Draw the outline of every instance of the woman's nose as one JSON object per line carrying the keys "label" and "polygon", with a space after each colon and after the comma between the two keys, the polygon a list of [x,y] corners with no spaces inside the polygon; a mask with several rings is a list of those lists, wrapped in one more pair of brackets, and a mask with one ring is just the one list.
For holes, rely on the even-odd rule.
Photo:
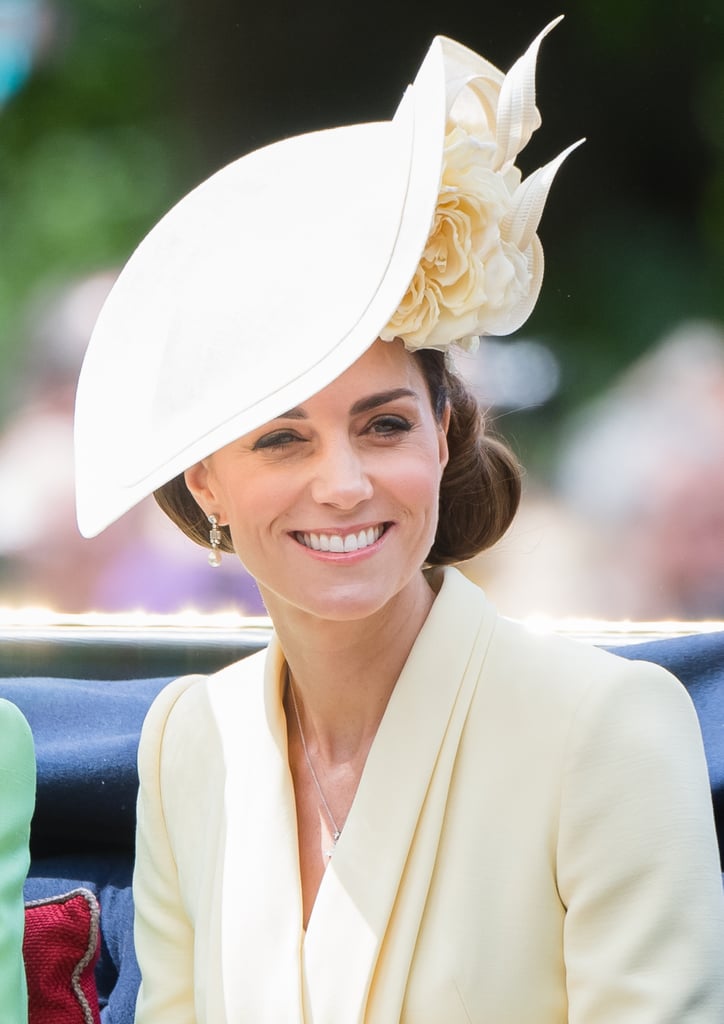
{"label": "woman's nose", "polygon": [[345,509],[351,509],[372,496],[373,490],[370,480],[362,460],[351,444],[340,442],[329,446],[325,451],[319,454],[311,487],[312,498],[318,503]]}

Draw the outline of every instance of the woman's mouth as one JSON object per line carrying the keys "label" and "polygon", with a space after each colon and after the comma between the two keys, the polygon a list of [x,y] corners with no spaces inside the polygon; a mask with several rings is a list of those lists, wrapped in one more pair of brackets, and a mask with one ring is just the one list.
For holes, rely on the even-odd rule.
{"label": "woman's mouth", "polygon": [[294,532],[293,536],[300,544],[313,550],[334,553],[347,553],[361,550],[372,545],[380,538],[387,528],[386,524],[381,523],[375,526],[343,534],[338,533]]}

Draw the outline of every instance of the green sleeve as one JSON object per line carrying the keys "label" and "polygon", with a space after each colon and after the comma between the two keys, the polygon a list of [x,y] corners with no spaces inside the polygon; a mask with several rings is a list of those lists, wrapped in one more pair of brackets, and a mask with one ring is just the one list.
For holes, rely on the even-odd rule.
{"label": "green sleeve", "polygon": [[33,739],[25,718],[13,704],[0,699],[0,1004],[2,1021],[22,1022],[27,1020],[27,993],[22,952],[24,925],[23,886],[29,866],[29,845],[30,823],[34,807],[36,778]]}

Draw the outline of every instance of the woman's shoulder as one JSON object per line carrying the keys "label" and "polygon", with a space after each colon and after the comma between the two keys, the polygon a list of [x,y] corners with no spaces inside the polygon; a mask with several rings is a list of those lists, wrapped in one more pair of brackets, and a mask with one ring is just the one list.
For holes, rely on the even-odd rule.
{"label": "woman's shoulder", "polygon": [[[536,630],[527,623],[500,615],[480,587],[457,570],[447,568],[438,602],[442,599],[436,623],[439,642],[444,643],[450,624],[465,613],[477,628],[477,622],[485,623],[475,642],[485,646],[478,691],[488,707],[491,702],[541,708],[541,714],[565,716],[584,702],[610,701],[626,703],[636,694],[649,695],[651,699],[687,706],[691,703],[683,685],[666,669],[650,662],[634,661],[612,653],[589,642],[556,633]],[[477,614],[469,616],[470,609],[475,609]]]}
{"label": "woman's shoulder", "polygon": [[242,699],[250,687],[244,685],[263,678],[266,651],[262,650],[240,661],[235,662],[211,675],[189,675],[177,678],[166,685],[157,695],[151,705],[145,719],[142,732],[142,744],[159,745],[162,738],[198,734],[214,715],[215,705],[227,698]]}
{"label": "woman's shoulder", "polygon": [[525,670],[525,676],[549,672],[567,682],[578,685],[583,681],[599,681],[601,685],[615,685],[617,681],[633,678],[654,678],[680,685],[668,670],[652,662],[628,659],[619,653],[614,653],[591,641],[572,637],[555,631],[539,631],[522,621],[497,615],[492,647],[497,650],[498,656],[511,662],[518,671]]}
{"label": "woman's shoulder", "polygon": [[683,684],[667,669],[655,663],[630,659],[610,652],[589,642],[551,633],[537,633],[518,621],[498,617],[486,661],[486,669],[496,689],[514,701],[522,700],[539,709],[542,716],[558,718],[561,724],[590,716],[597,718],[604,714],[618,720],[632,720],[646,716],[662,720],[669,719],[692,726],[697,722],[693,704]]}
{"label": "woman's shoulder", "polygon": [[551,696],[556,692],[575,700],[583,689],[593,688],[612,689],[637,683],[677,690],[684,688],[669,671],[651,662],[634,661],[608,651],[591,642],[573,638],[557,632],[537,630],[526,622],[501,615],[479,586],[459,572],[448,569],[445,576],[448,603],[453,612],[463,606],[479,605],[490,626],[486,634],[489,638],[483,671],[508,687],[525,689],[533,693],[542,691]]}

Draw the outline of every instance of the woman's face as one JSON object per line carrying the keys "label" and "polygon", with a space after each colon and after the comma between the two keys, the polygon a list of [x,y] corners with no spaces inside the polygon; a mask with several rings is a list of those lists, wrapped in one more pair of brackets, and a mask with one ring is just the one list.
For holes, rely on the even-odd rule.
{"label": "woman's face", "polygon": [[202,508],[229,526],[237,555],[257,581],[271,614],[285,603],[326,619],[349,620],[375,614],[410,586],[420,586],[420,569],[433,542],[437,524],[439,483],[447,460],[446,426],[436,421],[423,374],[412,356],[398,343],[377,342],[337,380],[302,404],[216,452],[186,472],[187,485]]}

